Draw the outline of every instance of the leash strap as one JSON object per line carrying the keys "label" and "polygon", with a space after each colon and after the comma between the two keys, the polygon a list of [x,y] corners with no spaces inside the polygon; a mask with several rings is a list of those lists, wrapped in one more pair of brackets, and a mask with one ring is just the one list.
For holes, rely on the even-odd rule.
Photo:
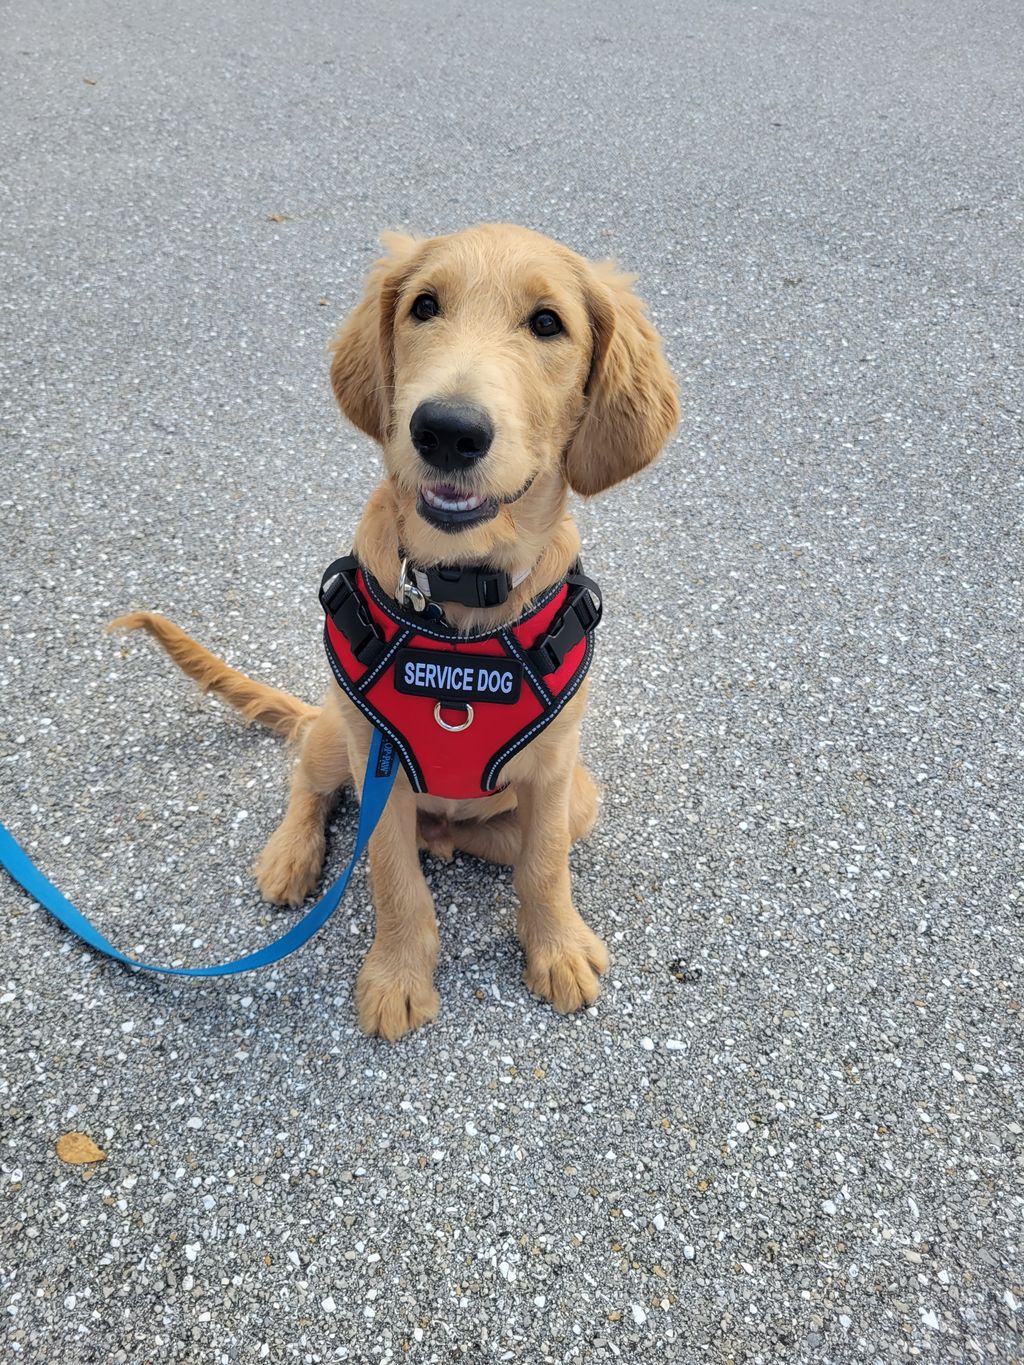
{"label": "leash strap", "polygon": [[399,769],[392,743],[374,729],[362,794],[355,847],[349,864],[338,880],[298,923],[277,939],[254,952],[230,962],[202,967],[174,967],[151,964],[132,959],[115,948],[94,926],[41,872],[5,827],[0,822],[0,863],[21,887],[67,928],[97,951],[126,965],[153,972],[188,977],[210,977],[234,974],[269,966],[282,960],[303,945],[322,927],[341,901],[355,867],[382,815]]}

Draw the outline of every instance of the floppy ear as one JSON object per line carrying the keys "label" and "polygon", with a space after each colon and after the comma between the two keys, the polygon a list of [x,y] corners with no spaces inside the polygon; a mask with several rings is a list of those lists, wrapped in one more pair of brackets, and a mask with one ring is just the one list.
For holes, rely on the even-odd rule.
{"label": "floppy ear", "polygon": [[393,384],[392,333],[395,300],[407,273],[419,255],[422,242],[403,233],[387,232],[380,236],[386,254],[376,261],[367,278],[363,298],[343,324],[332,344],[331,383],[339,406],[350,421],[378,442],[384,442],[389,423]]}
{"label": "floppy ear", "polygon": [[581,495],[593,495],[640,471],[657,457],[680,418],[676,385],[663,354],[661,341],[645,314],[643,305],[631,289],[632,277],[620,274],[611,263],[588,265],[585,278],[594,340],[591,368],[586,388],[586,403],[582,420],[565,454],[565,471],[572,488]]}

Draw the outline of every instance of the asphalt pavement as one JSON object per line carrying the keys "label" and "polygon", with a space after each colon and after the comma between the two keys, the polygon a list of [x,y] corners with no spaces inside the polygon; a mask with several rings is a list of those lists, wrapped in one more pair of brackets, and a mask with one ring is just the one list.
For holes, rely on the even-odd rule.
{"label": "asphalt pavement", "polygon": [[[0,1353],[11,1362],[817,1362],[1022,1360],[1022,780],[1022,13],[1015,0],[580,3],[106,3],[9,4],[0,23],[1,819],[118,945],[156,960],[209,961],[246,952],[291,920],[260,903],[248,868],[282,812],[289,759],[280,743],[200,696],[146,640],[104,637],[104,622],[133,607],[159,608],[244,670],[314,701],[326,685],[316,588],[323,565],[344,550],[381,462],[331,405],[325,350],[388,226],[436,233],[484,219],[521,222],[637,272],[680,382],[686,417],[654,470],[579,511],[588,567],[607,590],[584,752],[607,789],[598,829],[572,854],[577,903],[614,954],[603,998],[580,1017],[560,1018],[523,988],[510,875],[467,860],[426,865],[441,920],[441,1019],[393,1048],[357,1033],[351,992],[373,925],[364,871],[328,930],[273,972],[189,983],[133,974],[88,952],[4,879],[0,885]],[[355,831],[351,801],[332,824],[330,872],[342,866]],[[107,1159],[73,1165],[55,1147],[68,1132],[85,1133]]]}

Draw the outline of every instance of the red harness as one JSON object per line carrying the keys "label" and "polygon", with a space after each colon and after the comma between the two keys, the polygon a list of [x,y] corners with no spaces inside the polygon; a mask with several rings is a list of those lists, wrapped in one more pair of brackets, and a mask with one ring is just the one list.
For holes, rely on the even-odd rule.
{"label": "red harness", "polygon": [[349,699],[394,745],[415,791],[452,799],[480,798],[502,788],[498,776],[505,763],[549,724],[577,691],[590,665],[593,648],[592,632],[601,616],[599,589],[576,568],[565,581],[543,592],[516,621],[494,632],[460,634],[442,620],[408,614],[352,556],[332,562],[322,580],[320,596],[326,615],[323,640],[334,675]]}

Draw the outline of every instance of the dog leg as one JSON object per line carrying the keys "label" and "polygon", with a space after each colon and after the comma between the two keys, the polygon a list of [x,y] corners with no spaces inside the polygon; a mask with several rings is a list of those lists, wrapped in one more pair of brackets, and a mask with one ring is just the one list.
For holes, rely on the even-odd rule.
{"label": "dog leg", "polygon": [[600,800],[599,789],[589,769],[581,762],[577,761],[573,769],[569,805],[569,827],[570,841],[574,843],[590,834],[596,822]]}
{"label": "dog leg", "polygon": [[[520,819],[517,810],[510,810],[486,820],[471,820],[455,822],[450,825],[450,835],[454,849],[497,864],[514,865],[519,861],[521,844]],[[596,820],[599,801],[597,786],[589,770],[578,761],[573,772],[569,812],[569,839],[572,844],[590,834]]]}
{"label": "dog leg", "polygon": [[[433,984],[439,939],[432,898],[421,868],[417,840],[416,799],[404,772],[399,774],[369,847],[369,861],[376,925],[375,939],[360,971],[356,987],[356,1002],[360,1028],[370,1036],[377,1035],[392,1041],[436,1016],[440,1001]],[[366,763],[364,754],[357,771]]]}
{"label": "dog leg", "polygon": [[325,823],[336,793],[352,776],[344,723],[336,707],[328,702],[308,727],[302,741],[299,761],[293,774],[288,807],[285,816],[258,858],[254,869],[261,893],[268,902],[298,906],[315,887],[321,873],[326,847]]}
{"label": "dog leg", "polygon": [[568,856],[570,844],[570,799],[576,780],[573,768],[549,782],[517,785],[522,845],[514,881],[520,904],[516,928],[527,958],[524,980],[531,991],[550,1001],[558,1011],[566,1013],[595,1002],[600,990],[598,976],[608,968],[608,954],[602,941],[591,931],[572,904]]}
{"label": "dog leg", "polygon": [[497,864],[512,865],[519,859],[520,841],[519,820],[515,809],[498,814],[489,820],[472,820],[453,822],[450,826],[450,836],[454,849]]}

